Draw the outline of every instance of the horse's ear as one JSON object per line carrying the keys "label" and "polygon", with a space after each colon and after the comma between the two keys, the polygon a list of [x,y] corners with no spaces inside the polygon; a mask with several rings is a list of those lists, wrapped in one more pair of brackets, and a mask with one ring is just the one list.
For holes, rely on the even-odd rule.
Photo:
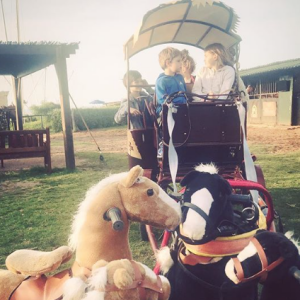
{"label": "horse's ear", "polygon": [[124,187],[128,188],[130,187],[136,182],[137,178],[143,175],[143,169],[138,165],[130,169],[130,170],[127,176],[122,180],[120,182]]}
{"label": "horse's ear", "polygon": [[281,239],[283,240],[279,242],[279,246],[278,247],[281,255],[284,259],[288,259],[293,257],[297,251],[297,249],[295,245],[290,241],[286,239]]}
{"label": "horse's ear", "polygon": [[181,180],[180,185],[182,186],[186,186],[188,182],[189,182],[195,178],[199,173],[198,171],[193,171],[195,170],[191,171]]}
{"label": "horse's ear", "polygon": [[228,181],[219,175],[215,175],[219,177],[219,181],[220,187],[222,194],[229,195],[232,193],[232,188]]}

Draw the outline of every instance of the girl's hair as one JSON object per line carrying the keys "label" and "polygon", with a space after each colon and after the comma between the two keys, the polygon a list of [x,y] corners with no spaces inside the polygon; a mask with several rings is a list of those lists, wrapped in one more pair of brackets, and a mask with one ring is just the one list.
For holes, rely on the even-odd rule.
{"label": "girl's hair", "polygon": [[[209,45],[204,49],[205,53],[207,51],[217,54],[218,58],[218,63],[219,67],[226,66],[230,66],[234,68],[234,59],[235,51],[231,52],[222,45],[223,44],[218,43],[214,43],[214,44]],[[239,89],[238,86],[239,79],[236,71],[235,74],[235,79],[232,88],[232,92],[235,93],[239,93]]]}
{"label": "girl's hair", "polygon": [[169,47],[168,47],[164,49],[159,53],[159,63],[162,69],[165,70],[167,66],[166,63],[167,61],[172,62],[173,59],[178,56],[181,56],[181,51],[175,48]]}
{"label": "girl's hair", "polygon": [[189,70],[191,74],[195,71],[196,64],[194,60],[189,54],[188,50],[185,49],[181,51],[182,60],[182,64],[185,68]]}
{"label": "girl's hair", "polygon": [[207,46],[204,50],[206,52],[208,51],[213,53],[216,54],[217,54],[219,67],[227,65],[233,67],[232,58],[229,52],[222,44],[218,43],[214,43]]}
{"label": "girl's hair", "polygon": [[[142,76],[139,71],[134,70],[130,70],[128,71],[129,81],[129,85],[131,85],[131,83],[138,79],[142,78]],[[126,88],[127,86],[127,74],[126,72],[123,78],[123,83]]]}

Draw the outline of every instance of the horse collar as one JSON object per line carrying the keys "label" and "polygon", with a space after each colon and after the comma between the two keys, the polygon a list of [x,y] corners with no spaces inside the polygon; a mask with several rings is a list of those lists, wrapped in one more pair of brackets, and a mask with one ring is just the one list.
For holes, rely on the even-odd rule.
{"label": "horse collar", "polygon": [[213,257],[209,257],[197,255],[188,251],[184,245],[182,245],[179,250],[178,252],[179,254],[179,258],[184,265],[189,265],[194,266],[198,264],[207,264],[211,263],[214,259]]}
{"label": "horse collar", "polygon": [[275,261],[269,265],[268,264],[267,258],[265,252],[263,248],[259,242],[254,236],[251,240],[251,241],[256,248],[257,250],[258,255],[260,259],[262,267],[262,270],[256,274],[250,277],[246,278],[244,276],[244,272],[241,263],[238,259],[239,258],[233,258],[233,261],[236,272],[237,279],[239,280],[239,283],[244,283],[253,280],[257,278],[260,278],[260,282],[262,283],[267,279],[268,273],[283,262],[284,258],[280,257]]}

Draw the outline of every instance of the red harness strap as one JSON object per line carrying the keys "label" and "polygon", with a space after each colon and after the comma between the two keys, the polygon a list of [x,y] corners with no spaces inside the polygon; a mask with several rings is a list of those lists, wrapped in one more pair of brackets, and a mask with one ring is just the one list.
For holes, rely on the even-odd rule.
{"label": "red harness strap", "polygon": [[[145,290],[146,288],[152,290],[161,294],[163,293],[161,277],[157,275],[157,282],[153,282],[149,279],[151,278],[146,278],[142,279],[142,275],[140,271],[139,267],[137,263],[133,261],[131,261],[135,274],[135,279],[131,285],[127,287],[126,286],[126,290],[138,288],[140,296],[140,299],[146,299],[146,295]],[[103,292],[119,291],[120,289],[116,287],[117,286],[111,284],[107,284],[104,289],[98,289],[98,291]]]}
{"label": "red harness strap", "polygon": [[260,244],[257,239],[253,237],[251,241],[254,245],[256,248],[261,262],[262,268],[262,270],[256,274],[250,277],[246,278],[244,276],[244,272],[241,263],[238,259],[239,258],[233,258],[234,266],[236,270],[236,275],[240,284],[242,281],[242,283],[250,281],[260,277],[260,281],[261,283],[265,281],[267,279],[268,273],[276,267],[281,264],[284,259],[285,258],[281,257],[269,265],[268,264],[267,258],[265,252]]}
{"label": "red harness strap", "polygon": [[182,246],[179,251],[179,257],[183,264],[188,265],[194,266],[198,264],[206,264],[210,262],[213,258],[214,257],[208,257],[197,255],[193,253],[189,253],[189,254],[184,253],[186,248]]}

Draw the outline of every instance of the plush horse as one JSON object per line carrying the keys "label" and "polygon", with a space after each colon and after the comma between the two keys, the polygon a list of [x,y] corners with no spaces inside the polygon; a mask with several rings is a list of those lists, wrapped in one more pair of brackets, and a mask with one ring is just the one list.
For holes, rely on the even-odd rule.
{"label": "plush horse", "polygon": [[138,300],[142,299],[147,300],[168,300],[170,293],[170,284],[166,277],[160,275],[156,275],[153,271],[146,266],[140,263],[126,259],[109,262],[102,260],[95,264],[92,269],[92,274],[88,280],[87,293],[84,300],[121,300],[123,299]]}
{"label": "plush horse", "polygon": [[256,285],[252,285],[236,288],[229,279],[225,276],[224,268],[230,257],[234,256],[248,244],[249,240],[247,234],[243,234],[239,240],[235,239],[236,236],[232,236],[230,240],[227,236],[229,231],[234,224],[234,210],[230,200],[232,189],[228,182],[217,173],[215,165],[200,165],[193,171],[188,173],[181,183],[186,188],[183,196],[184,202],[182,206],[183,218],[178,234],[180,243],[176,243],[171,251],[167,248],[161,250],[158,254],[158,260],[162,271],[168,278],[172,287],[171,292],[170,300],[175,300],[184,299],[188,300],[241,299],[256,299],[257,295],[257,289]]}
{"label": "plush horse", "polygon": [[[62,299],[64,282],[68,285],[69,289],[63,299],[80,299],[93,265],[101,259],[108,261],[123,259],[132,259],[128,238],[130,220],[172,230],[177,227],[181,219],[181,211],[179,205],[162,190],[157,184],[143,176],[143,169],[138,166],[132,168],[129,172],[113,175],[101,181],[87,192],[85,200],[80,205],[77,213],[74,218],[68,247],[63,247],[48,253],[38,252],[31,250],[19,250],[9,256],[6,261],[7,268],[12,272],[4,271],[0,273],[0,300],[17,300],[21,299],[32,300],[38,300],[43,299],[47,300]],[[44,273],[56,270],[61,264],[70,259],[74,251],[76,251],[76,257],[72,268],[61,272],[51,277],[46,277]]]}
{"label": "plush horse", "polygon": [[286,236],[280,233],[276,233],[267,231],[259,231],[245,249],[238,254],[237,258],[228,261],[225,270],[226,275],[237,285],[260,280],[263,286],[260,300],[300,300],[300,255],[300,248],[296,241],[291,238],[291,234],[287,232]]}

